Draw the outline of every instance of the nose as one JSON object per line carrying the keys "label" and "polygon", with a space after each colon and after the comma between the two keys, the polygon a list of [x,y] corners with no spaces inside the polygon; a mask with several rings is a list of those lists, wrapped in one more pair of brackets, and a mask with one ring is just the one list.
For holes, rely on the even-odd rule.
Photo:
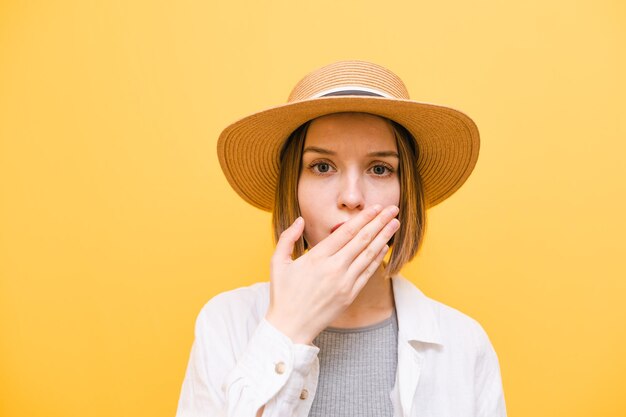
{"label": "nose", "polygon": [[338,195],[338,205],[340,209],[361,210],[365,207],[365,202],[362,178],[357,175],[347,175],[342,178],[341,185]]}

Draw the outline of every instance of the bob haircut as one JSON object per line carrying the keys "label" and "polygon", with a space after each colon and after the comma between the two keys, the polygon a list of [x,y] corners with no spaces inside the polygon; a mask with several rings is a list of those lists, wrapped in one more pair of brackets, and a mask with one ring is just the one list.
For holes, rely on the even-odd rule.
{"label": "bob haircut", "polygon": [[[415,256],[420,246],[424,233],[426,223],[424,193],[422,182],[417,166],[419,151],[417,144],[411,133],[398,123],[377,115],[390,124],[394,133],[399,156],[399,163],[398,172],[400,188],[399,215],[400,227],[390,242],[391,254],[388,262],[385,266],[387,277],[397,274],[403,266]],[[282,232],[286,229],[301,215],[298,200],[298,185],[302,167],[302,155],[308,128],[312,121],[308,121],[296,129],[285,142],[281,150],[279,158],[279,173],[276,190],[272,222],[275,242],[277,242]],[[294,246],[293,259],[300,256],[309,248],[302,235]]]}

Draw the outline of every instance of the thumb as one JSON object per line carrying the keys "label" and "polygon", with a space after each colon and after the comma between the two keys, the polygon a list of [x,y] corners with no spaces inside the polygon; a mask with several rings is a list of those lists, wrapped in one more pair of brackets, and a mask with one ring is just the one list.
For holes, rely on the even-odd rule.
{"label": "thumb", "polygon": [[298,217],[293,224],[282,232],[278,241],[276,247],[273,257],[273,261],[283,263],[287,263],[293,260],[291,259],[295,244],[303,233],[304,229],[304,220],[302,217]]}

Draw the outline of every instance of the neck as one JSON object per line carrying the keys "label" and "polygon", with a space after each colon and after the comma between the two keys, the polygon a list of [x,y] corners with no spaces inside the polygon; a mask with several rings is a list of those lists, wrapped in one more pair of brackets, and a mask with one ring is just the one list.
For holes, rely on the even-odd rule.
{"label": "neck", "polygon": [[382,264],[368,281],[359,294],[348,308],[329,325],[332,327],[337,327],[344,328],[365,326],[379,322],[389,317],[394,307],[394,302],[391,278],[386,276]]}

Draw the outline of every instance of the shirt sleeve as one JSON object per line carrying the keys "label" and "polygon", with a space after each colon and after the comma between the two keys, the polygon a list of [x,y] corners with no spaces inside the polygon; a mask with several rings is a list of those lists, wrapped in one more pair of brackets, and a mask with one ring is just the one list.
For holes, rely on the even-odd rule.
{"label": "shirt sleeve", "polygon": [[234,326],[241,328],[242,319],[228,319],[228,315],[209,302],[201,312],[196,322],[196,332],[178,406],[177,417],[255,417],[259,409],[264,406],[263,417],[293,416],[306,379],[320,350],[314,346],[296,344],[263,318],[258,324],[251,337],[247,340],[234,330]]}
{"label": "shirt sleeve", "polygon": [[479,351],[476,363],[475,375],[476,379],[475,387],[476,403],[476,417],[506,417],[506,409],[502,384],[499,362],[495,351],[486,333],[481,326],[479,341]]}

